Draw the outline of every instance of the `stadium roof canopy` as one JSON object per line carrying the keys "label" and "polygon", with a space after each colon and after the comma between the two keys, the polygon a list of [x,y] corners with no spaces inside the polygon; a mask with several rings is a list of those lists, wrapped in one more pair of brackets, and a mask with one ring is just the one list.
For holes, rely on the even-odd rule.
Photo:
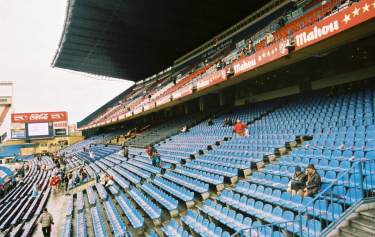
{"label": "stadium roof canopy", "polygon": [[190,0],[186,1],[176,0],[68,0],[67,16],[59,48],[52,64],[56,67],[83,72],[136,81],[142,80],[171,66],[178,57],[182,56],[228,28],[266,4],[270,0],[236,0],[230,1],[220,0]]}

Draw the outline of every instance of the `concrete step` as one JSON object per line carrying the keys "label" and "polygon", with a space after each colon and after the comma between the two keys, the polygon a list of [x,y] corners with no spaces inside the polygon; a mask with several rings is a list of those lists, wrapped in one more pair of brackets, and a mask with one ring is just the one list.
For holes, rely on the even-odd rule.
{"label": "concrete step", "polygon": [[374,219],[371,221],[367,219],[360,217],[358,218],[357,218],[350,220],[350,226],[352,226],[356,228],[369,233],[375,236],[375,219]]}
{"label": "concrete step", "polygon": [[356,228],[352,226],[346,226],[348,227],[340,228],[340,236],[344,236],[359,237],[372,237],[375,236],[370,233],[364,231],[360,229]]}
{"label": "concrete step", "polygon": [[370,221],[374,222],[375,218],[375,209],[371,209],[373,210],[364,211],[359,213],[359,216]]}

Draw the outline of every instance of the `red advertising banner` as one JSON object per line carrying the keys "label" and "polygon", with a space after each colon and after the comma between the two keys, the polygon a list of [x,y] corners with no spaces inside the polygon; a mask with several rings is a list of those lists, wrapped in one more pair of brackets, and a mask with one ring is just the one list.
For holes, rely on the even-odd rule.
{"label": "red advertising banner", "polygon": [[59,122],[54,122],[53,124],[53,128],[56,129],[63,129],[68,127],[68,123],[65,121],[61,121]]}
{"label": "red advertising banner", "polygon": [[165,96],[161,98],[156,101],[157,106],[170,102],[170,96],[168,95],[166,96]]}
{"label": "red advertising banner", "polygon": [[226,75],[226,71],[227,70],[224,69],[214,72],[211,73],[200,80],[197,84],[197,89],[200,90],[204,89],[205,88],[210,87],[221,82],[226,80],[227,79]]}
{"label": "red advertising banner", "polygon": [[12,123],[30,123],[45,122],[66,121],[68,120],[68,117],[67,112],[38,112],[36,113],[15,113],[11,114],[11,117]]}
{"label": "red advertising banner", "polygon": [[287,51],[286,46],[288,42],[288,40],[284,40],[286,41],[281,41],[273,44],[263,49],[258,51],[252,55],[244,58],[238,61],[233,64],[234,74],[236,76],[268,63],[275,60],[280,58],[288,54],[288,49]]}
{"label": "red advertising banner", "polygon": [[362,23],[370,19],[375,17],[375,0],[362,0],[362,1],[354,3],[350,6],[320,21],[315,24],[300,31],[296,32],[295,37],[296,50],[304,48],[325,39],[335,35],[343,31],[353,27]]}

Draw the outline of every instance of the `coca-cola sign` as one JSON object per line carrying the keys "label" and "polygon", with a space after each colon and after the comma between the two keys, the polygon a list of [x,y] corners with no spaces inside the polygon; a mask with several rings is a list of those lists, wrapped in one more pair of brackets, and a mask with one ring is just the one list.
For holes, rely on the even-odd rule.
{"label": "coca-cola sign", "polygon": [[11,115],[12,121],[12,123],[25,123],[50,122],[63,121],[67,121],[68,119],[67,112],[61,111],[63,112],[47,112],[27,113],[14,113]]}

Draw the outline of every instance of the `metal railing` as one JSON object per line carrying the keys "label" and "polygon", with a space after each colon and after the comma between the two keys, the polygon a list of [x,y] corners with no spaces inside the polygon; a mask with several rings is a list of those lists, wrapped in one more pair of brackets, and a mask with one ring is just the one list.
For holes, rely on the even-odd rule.
{"label": "metal railing", "polygon": [[[344,171],[342,167],[331,168],[328,172],[339,172],[336,178],[331,180],[322,177],[324,182],[319,193],[314,197],[304,197],[301,203],[303,207],[297,211],[291,207],[284,207],[284,210],[288,209],[297,214],[293,219],[275,223],[255,226],[247,227],[235,232],[230,236],[249,236],[253,237],[264,236],[293,236],[316,237],[324,235],[330,230],[330,227],[335,225],[345,213],[345,211],[351,211],[350,207],[360,203],[364,200],[375,196],[375,159],[369,159],[363,158],[359,159],[347,158],[342,158],[342,161],[350,162],[350,168]],[[319,169],[319,165],[315,166]]]}

